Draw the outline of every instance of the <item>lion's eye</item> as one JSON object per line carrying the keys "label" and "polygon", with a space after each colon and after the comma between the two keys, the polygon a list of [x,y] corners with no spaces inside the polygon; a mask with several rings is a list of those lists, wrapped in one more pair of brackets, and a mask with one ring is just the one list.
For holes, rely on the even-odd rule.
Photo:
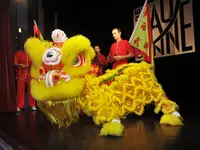
{"label": "lion's eye", "polygon": [[47,58],[50,58],[54,56],[54,53],[52,52],[48,52],[47,54]]}
{"label": "lion's eye", "polygon": [[77,58],[75,58],[73,63],[74,67],[78,67],[83,66],[86,62],[85,63],[85,58],[84,54],[78,54]]}
{"label": "lion's eye", "polygon": [[55,47],[51,48],[50,48],[45,51],[43,55],[43,62],[47,65],[56,65],[60,63],[61,59],[62,56],[61,51],[59,48]]}

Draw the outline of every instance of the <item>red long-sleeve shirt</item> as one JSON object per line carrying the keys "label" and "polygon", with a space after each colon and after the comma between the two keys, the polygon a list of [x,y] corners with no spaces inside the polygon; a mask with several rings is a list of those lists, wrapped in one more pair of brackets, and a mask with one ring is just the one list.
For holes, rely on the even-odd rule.
{"label": "red long-sleeve shirt", "polygon": [[31,61],[27,54],[26,55],[25,51],[19,51],[17,52],[16,53],[14,59],[14,63],[17,64],[22,64],[27,66],[29,67],[24,68],[18,67],[16,68],[17,76],[18,79],[23,79],[27,77],[29,77],[29,76]]}
{"label": "red long-sleeve shirt", "polygon": [[[111,45],[110,50],[108,57],[109,57],[113,60],[112,61],[116,60],[113,58],[116,56],[123,56],[127,55],[131,53],[133,56],[134,54],[134,49],[127,40],[124,40],[122,39],[118,42],[116,42]],[[115,68],[120,65],[128,63],[128,59],[121,59],[123,60],[115,61],[113,64],[112,68]]]}

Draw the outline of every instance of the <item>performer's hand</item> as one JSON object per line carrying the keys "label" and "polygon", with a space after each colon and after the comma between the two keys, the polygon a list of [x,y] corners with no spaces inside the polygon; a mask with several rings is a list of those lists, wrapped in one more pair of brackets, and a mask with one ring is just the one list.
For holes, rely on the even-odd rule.
{"label": "performer's hand", "polygon": [[22,64],[20,64],[21,68],[27,68],[29,66]]}
{"label": "performer's hand", "polygon": [[123,56],[116,56],[114,57],[116,61],[118,61],[124,58]]}

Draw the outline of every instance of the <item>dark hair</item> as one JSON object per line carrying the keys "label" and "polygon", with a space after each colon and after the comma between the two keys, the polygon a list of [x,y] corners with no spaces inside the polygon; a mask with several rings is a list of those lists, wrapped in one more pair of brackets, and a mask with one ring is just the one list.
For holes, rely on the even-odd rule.
{"label": "dark hair", "polygon": [[116,29],[118,32],[121,32],[121,29],[116,27],[116,28],[111,29],[114,30]]}
{"label": "dark hair", "polygon": [[94,45],[94,49],[95,47],[99,47],[100,49],[100,46],[98,45]]}

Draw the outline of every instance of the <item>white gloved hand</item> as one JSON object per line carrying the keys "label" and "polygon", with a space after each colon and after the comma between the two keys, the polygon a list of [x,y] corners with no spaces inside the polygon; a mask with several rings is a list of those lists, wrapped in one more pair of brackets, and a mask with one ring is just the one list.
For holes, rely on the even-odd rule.
{"label": "white gloved hand", "polygon": [[175,111],[171,114],[178,117],[180,117],[181,116],[179,112]]}

